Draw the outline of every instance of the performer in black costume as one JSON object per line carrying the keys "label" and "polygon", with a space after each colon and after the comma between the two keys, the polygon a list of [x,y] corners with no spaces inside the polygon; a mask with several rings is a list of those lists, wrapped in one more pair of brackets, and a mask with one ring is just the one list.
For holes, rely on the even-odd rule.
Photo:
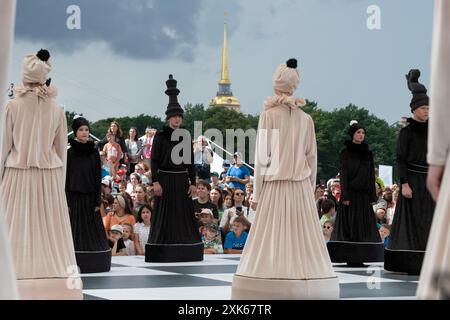
{"label": "performer in black costume", "polygon": [[106,272],[110,270],[111,264],[111,250],[108,244],[104,227],[99,209],[101,204],[101,164],[98,150],[95,146],[94,142],[89,141],[89,123],[84,117],[78,117],[73,120],[72,128],[76,139],[68,139],[71,147],[68,151],[67,163],[66,186],[66,195],[68,204],[76,258],[81,273]]}
{"label": "performer in black costume", "polygon": [[341,195],[333,233],[330,240],[327,244],[330,257],[332,262],[347,262],[347,266],[364,267],[363,262],[378,262],[383,261],[383,252],[384,248],[376,224],[376,218],[371,203],[376,201],[374,166],[373,155],[364,141],[366,129],[353,119],[348,132],[352,140],[346,141],[345,146],[340,155],[340,173]]}
{"label": "performer in black costume", "polygon": [[204,246],[197,228],[192,199],[196,191],[192,141],[189,134],[182,135],[181,125],[184,111],[176,100],[180,91],[176,88],[177,82],[170,74],[166,82],[167,88],[165,92],[169,97],[169,102],[166,113],[168,124],[162,131],[156,134],[153,141],[151,159],[151,168],[153,185],[156,198],[155,209],[152,215],[152,228],[146,248],[145,257],[145,262],[166,262],[199,261],[203,260],[203,252]]}
{"label": "performer in black costume", "polygon": [[413,95],[410,105],[413,117],[407,119],[408,125],[401,129],[398,137],[397,154],[398,169],[401,185],[401,190],[396,207],[390,236],[391,240],[385,251],[385,269],[391,271],[404,272],[417,275],[420,273],[435,208],[435,203],[426,187],[426,180],[428,169],[426,157],[427,153],[428,125],[428,108],[429,100],[425,86],[418,82],[420,71],[412,68],[406,76],[409,89]]}

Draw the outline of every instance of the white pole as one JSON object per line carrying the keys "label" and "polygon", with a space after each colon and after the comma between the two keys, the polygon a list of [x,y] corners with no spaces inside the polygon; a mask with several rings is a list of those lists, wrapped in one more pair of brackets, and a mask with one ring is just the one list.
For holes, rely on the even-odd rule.
{"label": "white pole", "polygon": [[[15,14],[16,4],[16,0],[1,0],[0,3],[0,84],[0,114],[2,114],[4,99],[5,98],[8,85],[8,71],[14,33]],[[7,234],[3,220],[4,216],[3,211],[3,205],[0,198],[0,282],[0,300],[9,299],[17,299],[18,295],[16,283],[16,278],[13,265],[10,248],[10,243],[8,240]],[[0,148],[1,146],[1,128],[0,129]]]}
{"label": "white pole", "polygon": [[15,0],[2,0],[0,3],[0,69],[0,108],[3,108],[4,98],[6,95],[7,89],[9,85],[8,80],[8,71],[11,52],[12,46],[12,42],[14,35],[15,9]]}

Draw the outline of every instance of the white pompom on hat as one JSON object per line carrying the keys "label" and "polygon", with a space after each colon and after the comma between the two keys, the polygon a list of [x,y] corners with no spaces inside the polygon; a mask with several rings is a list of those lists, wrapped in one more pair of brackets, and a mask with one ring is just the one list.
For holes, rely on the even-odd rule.
{"label": "white pompom on hat", "polygon": [[354,134],[360,129],[363,129],[365,133],[366,132],[366,128],[362,125],[356,120],[351,120],[350,122],[350,126],[348,130],[348,133],[351,138],[353,138]]}

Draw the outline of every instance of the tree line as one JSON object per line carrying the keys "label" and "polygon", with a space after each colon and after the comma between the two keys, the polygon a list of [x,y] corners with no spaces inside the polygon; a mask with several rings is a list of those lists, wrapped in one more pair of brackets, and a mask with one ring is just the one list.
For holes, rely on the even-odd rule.
{"label": "tree line", "polygon": [[[350,104],[343,108],[337,108],[330,111],[321,109],[314,101],[307,101],[306,105],[301,108],[313,118],[315,125],[318,155],[318,166],[317,179],[328,179],[335,176],[339,171],[339,154],[343,146],[343,142],[351,137],[346,133],[351,120],[356,120],[365,126],[367,130],[366,141],[374,154],[375,165],[394,165],[394,177],[396,177],[395,158],[396,140],[401,124],[390,125],[384,120],[379,118],[372,114],[367,109]],[[222,132],[224,139],[226,135],[226,129],[257,129],[259,116],[237,112],[232,110],[219,107],[207,108],[202,104],[188,104],[184,106],[185,111],[183,125],[194,137],[194,121],[202,121],[203,132],[209,129],[217,129]],[[140,135],[143,135],[147,126],[151,126],[159,130],[166,124],[165,117],[161,118],[143,114],[132,117],[108,118],[99,120],[91,124],[91,133],[101,139],[105,136],[110,123],[115,120],[119,123],[126,137],[130,127],[136,127]],[[70,125],[76,112],[66,111],[67,120]],[[246,141],[246,159],[248,159],[249,142]],[[237,150],[227,150],[232,153]],[[221,144],[225,147],[225,141]]]}

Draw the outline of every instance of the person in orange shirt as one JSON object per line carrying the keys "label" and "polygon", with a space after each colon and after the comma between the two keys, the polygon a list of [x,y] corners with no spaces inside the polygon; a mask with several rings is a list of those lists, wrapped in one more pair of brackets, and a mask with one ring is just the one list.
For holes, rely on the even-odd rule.
{"label": "person in orange shirt", "polygon": [[119,193],[114,200],[113,205],[113,210],[112,214],[106,215],[103,219],[104,226],[108,236],[111,230],[111,227],[115,225],[122,225],[126,223],[131,224],[129,225],[134,225],[136,222],[134,215],[132,214],[132,210],[129,202]]}

